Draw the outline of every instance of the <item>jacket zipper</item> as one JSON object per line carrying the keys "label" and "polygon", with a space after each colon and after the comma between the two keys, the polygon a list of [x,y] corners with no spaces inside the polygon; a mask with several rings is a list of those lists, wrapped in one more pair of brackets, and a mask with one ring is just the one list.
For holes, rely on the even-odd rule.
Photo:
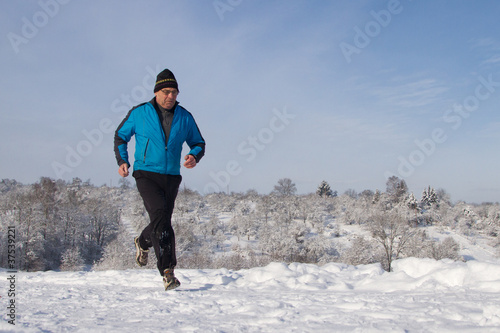
{"label": "jacket zipper", "polygon": [[149,139],[148,138],[146,145],[144,153],[143,162],[144,163],[145,163],[147,151],[149,143]]}

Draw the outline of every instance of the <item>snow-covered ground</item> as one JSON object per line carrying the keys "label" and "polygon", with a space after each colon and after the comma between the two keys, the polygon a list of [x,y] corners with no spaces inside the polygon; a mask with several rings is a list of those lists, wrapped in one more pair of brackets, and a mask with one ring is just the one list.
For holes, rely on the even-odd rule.
{"label": "snow-covered ground", "polygon": [[[355,266],[333,263],[322,266],[307,264],[291,264],[273,263],[265,267],[234,271],[224,269],[210,270],[178,269],[176,273],[182,284],[179,289],[167,292],[163,291],[161,278],[156,270],[144,269],[117,271],[16,273],[16,328],[4,321],[0,325],[0,332],[15,332],[500,332],[500,263],[475,261],[461,262],[408,258],[393,262],[394,272],[384,272],[378,264]],[[2,307],[6,313],[7,295],[2,292]]]}

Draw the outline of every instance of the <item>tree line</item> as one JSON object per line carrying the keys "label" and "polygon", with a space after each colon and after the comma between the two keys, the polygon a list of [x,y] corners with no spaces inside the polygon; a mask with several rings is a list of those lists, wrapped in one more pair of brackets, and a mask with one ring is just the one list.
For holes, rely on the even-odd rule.
{"label": "tree line", "polygon": [[[315,194],[297,195],[295,185],[291,179],[285,178],[279,180],[271,193],[264,195],[252,190],[242,193],[214,193],[203,195],[186,188],[180,189],[172,220],[176,234],[179,268],[219,268],[238,269],[264,265],[272,261],[317,263],[338,262],[355,265],[379,262],[389,272],[393,260],[410,256],[460,260],[458,243],[452,236],[439,240],[428,233],[429,226],[450,230],[469,239],[480,237],[487,239],[492,247],[499,249],[500,208],[498,204],[488,203],[477,205],[460,202],[452,204],[445,190],[436,190],[430,186],[424,189],[419,200],[413,193],[409,193],[405,181],[396,177],[387,179],[385,191],[366,190],[360,193],[350,189],[341,195],[331,189],[326,180],[320,183]],[[135,268],[133,244],[131,240],[149,221],[137,190],[124,181],[120,187],[94,186],[77,178],[70,182],[45,178],[32,185],[22,185],[13,180],[3,180],[0,184],[0,221],[1,225],[0,238],[5,245],[7,226],[16,226],[17,264],[19,269],[28,271],[41,270],[120,269]],[[0,267],[6,267],[6,247],[1,246]],[[155,267],[154,255],[148,266]]]}
{"label": "tree line", "polygon": [[[42,177],[39,182],[31,185],[22,185],[13,180],[3,180],[0,184],[0,191],[1,240],[4,245],[6,235],[3,233],[7,226],[16,226],[16,261],[18,269],[27,271],[65,269],[69,261],[78,261],[78,268],[90,265],[101,257],[103,249],[116,235],[119,224],[119,208],[109,196],[120,189],[94,187],[88,182],[83,182],[76,177],[71,183]],[[6,268],[6,255],[2,253],[0,265]],[[6,251],[3,246],[0,251]]]}

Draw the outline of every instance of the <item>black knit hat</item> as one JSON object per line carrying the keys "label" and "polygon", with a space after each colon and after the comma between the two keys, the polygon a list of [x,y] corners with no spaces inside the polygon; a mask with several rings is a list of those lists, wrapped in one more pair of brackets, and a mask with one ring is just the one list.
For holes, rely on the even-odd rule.
{"label": "black knit hat", "polygon": [[166,69],[165,69],[157,75],[156,83],[155,84],[154,91],[155,93],[160,90],[164,88],[174,88],[178,91],[178,85],[174,75],[170,70]]}

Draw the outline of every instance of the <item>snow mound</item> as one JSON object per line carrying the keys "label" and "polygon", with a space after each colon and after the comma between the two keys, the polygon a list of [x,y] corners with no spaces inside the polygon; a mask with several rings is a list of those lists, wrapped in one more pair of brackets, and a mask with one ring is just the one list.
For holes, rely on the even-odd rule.
{"label": "snow mound", "polygon": [[[233,272],[227,270],[189,271],[193,274],[204,276],[197,282],[205,282],[207,286],[227,286],[234,288],[233,283],[238,287],[257,289],[265,289],[271,286],[276,289],[307,290],[357,290],[386,292],[446,289],[452,287],[462,287],[480,291],[493,292],[500,292],[500,264],[475,262],[457,262],[447,259],[441,260],[409,258],[399,260],[394,262],[392,273],[385,272],[379,264],[352,266],[343,264],[333,263],[322,266],[293,263],[289,265],[282,263],[272,263],[265,267]],[[180,273],[190,280],[196,277],[188,276],[187,270]]]}
{"label": "snow mound", "polygon": [[[157,271],[148,269],[119,271],[17,273],[18,283],[16,297],[16,332],[58,332],[62,331],[83,332],[157,332],[358,332],[456,332],[495,332],[500,330],[500,264],[491,263],[407,258],[393,262],[394,273],[385,272],[379,264],[355,266],[333,263],[324,265],[272,263],[265,267],[234,271],[225,269],[209,270],[177,270],[176,274],[182,284],[180,288],[169,292],[163,292],[161,278]],[[6,321],[1,321],[0,331],[14,331]]]}

